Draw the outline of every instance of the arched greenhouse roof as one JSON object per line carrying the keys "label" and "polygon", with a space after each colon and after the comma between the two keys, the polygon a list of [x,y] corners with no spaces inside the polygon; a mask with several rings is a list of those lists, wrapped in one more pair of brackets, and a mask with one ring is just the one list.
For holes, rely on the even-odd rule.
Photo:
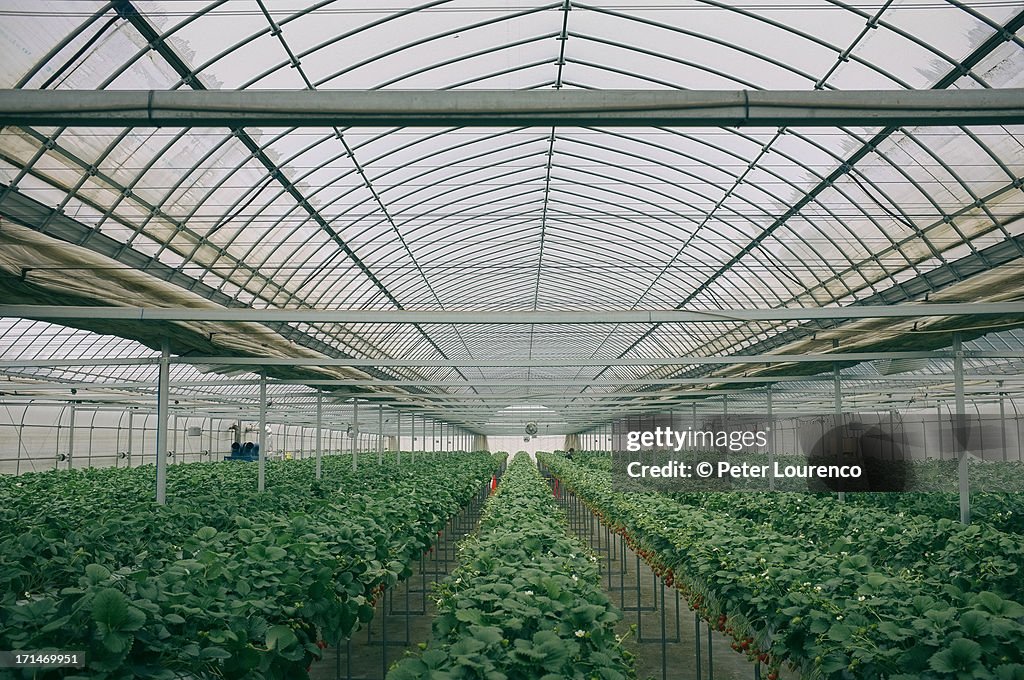
{"label": "arched greenhouse roof", "polygon": [[[910,303],[996,303],[1020,300],[1024,249],[1024,128],[1018,125],[876,126],[857,126],[439,127],[115,127],[8,125],[0,129],[0,288],[7,304],[440,312],[536,312],[833,308]],[[77,1],[0,1],[0,88],[32,90],[499,90],[890,91],[1011,89],[1024,87],[1024,5],[1009,1],[740,2],[622,0],[610,3],[441,0],[426,3],[283,0]],[[0,326],[0,351],[6,361],[3,389],[30,395],[35,383],[91,383],[126,398],[155,381],[153,363],[45,368],[47,359],[153,358],[167,336],[177,357],[300,357],[308,364],[265,369],[295,389],[332,379],[342,394],[365,390],[479,432],[503,409],[524,404],[543,406],[566,433],[597,426],[639,398],[679,405],[729,388],[742,400],[772,382],[813,406],[832,402],[814,381],[830,364],[694,363],[695,358],[838,352],[945,351],[955,330],[975,355],[966,368],[984,378],[979,396],[1018,393],[1023,316],[754,320],[726,315],[711,322],[504,323],[280,322],[183,321],[161,324],[82,318],[61,325],[7,317]],[[864,407],[891,404],[892,388],[869,362],[850,361],[842,365],[844,385],[867,391]],[[898,390],[934,390],[949,361],[941,355],[903,375]],[[258,370],[181,364],[173,379],[197,384],[210,375],[252,382]],[[196,387],[196,399],[216,403],[223,386]]]}

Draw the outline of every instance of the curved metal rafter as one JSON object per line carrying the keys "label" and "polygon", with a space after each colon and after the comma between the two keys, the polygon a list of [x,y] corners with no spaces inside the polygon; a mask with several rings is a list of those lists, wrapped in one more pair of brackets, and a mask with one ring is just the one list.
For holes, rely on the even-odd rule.
{"label": "curved metal rafter", "polygon": [[[406,129],[170,130],[147,134],[128,129],[102,135],[69,129],[0,132],[1,208],[14,191],[57,191],[56,212],[88,209],[95,234],[124,234],[125,246],[250,306],[398,309],[610,308],[848,305],[906,288],[908,298],[971,279],[976,270],[957,264],[966,256],[981,265],[1004,266],[1008,255],[990,256],[992,244],[1005,243],[1018,251],[1024,163],[1007,144],[1012,132],[956,127],[945,140],[915,129],[768,130],[602,129],[556,127],[544,129]],[[689,83],[714,82],[755,90],[791,86],[841,90],[852,75],[881,89],[919,88],[926,69],[937,74],[924,87],[1000,87],[987,79],[993,53],[1022,62],[1024,15],[951,1],[933,9],[951,28],[917,32],[906,27],[909,9],[887,1],[868,10],[825,0],[819,6],[841,30],[811,32],[782,12],[705,0],[698,4],[722,25],[746,27],[733,35],[682,20],[683,10],[606,8],[566,0],[473,14],[442,0],[352,18],[334,1],[282,13],[260,0],[218,47],[187,63],[177,48],[198,37],[227,4],[218,0],[195,11],[151,17],[125,0],[115,0],[65,21],[69,30],[11,82],[17,87],[75,84],[79,63],[105,64],[94,86],[118,89],[145,71],[152,54],[168,89],[201,88],[215,81],[256,88],[292,81],[308,89],[357,86],[463,88],[513,81],[518,88],[605,88],[629,82],[657,88],[686,88]],[[274,332],[356,356],[434,359],[562,353],[583,358],[626,357],[650,351],[708,356],[795,341],[831,324],[711,323],[694,333],[679,326],[603,327],[583,333],[540,327],[485,334],[458,326],[412,328],[388,324],[291,324]],[[493,369],[389,369],[389,376],[437,382],[439,392],[474,395],[473,383],[500,374]],[[554,370],[553,377],[655,379],[692,372],[670,367],[607,367],[603,370],[578,366]],[[901,44],[927,61],[911,76],[883,47]],[[115,56],[105,47],[134,30],[143,39]],[[326,37],[309,23],[341,18],[346,27]],[[758,41],[758,34],[784,36],[789,52]],[[236,58],[255,48],[263,54],[249,66]],[[360,58],[337,60],[351,46],[365,47]],[[605,388],[564,390],[569,398]],[[962,26],[975,31],[968,41],[956,37]]]}

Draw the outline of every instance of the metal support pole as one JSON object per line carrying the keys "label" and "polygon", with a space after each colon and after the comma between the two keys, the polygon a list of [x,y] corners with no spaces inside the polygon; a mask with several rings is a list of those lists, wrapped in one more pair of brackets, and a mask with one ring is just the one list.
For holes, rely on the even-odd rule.
{"label": "metal support pole", "polygon": [[71,401],[69,405],[69,432],[68,443],[67,464],[68,470],[73,469],[73,461],[75,437],[76,417],[76,401]]}
{"label": "metal support pole", "polygon": [[25,419],[31,406],[32,405],[28,405],[23,409],[17,431],[17,453],[15,465],[16,467],[15,476],[20,475],[21,471],[22,454],[24,449],[24,435]]}
{"label": "metal support pole", "polygon": [[[1008,462],[1008,456],[1007,427],[1005,412],[1005,393],[1000,392],[999,397],[1000,428],[1001,436],[1002,458],[1003,462]],[[1001,381],[998,385],[1001,390],[1003,384]]]}
{"label": "metal support pole", "polygon": [[378,460],[378,465],[382,465],[383,463],[384,442],[383,425],[383,402],[378,402]]}
{"label": "metal support pole", "polygon": [[960,333],[953,333],[954,362],[954,388],[956,412],[954,418],[954,435],[953,439],[959,455],[958,472],[958,480],[960,507],[960,519],[962,523],[969,524],[971,519],[968,459],[966,448],[966,412],[964,390],[964,375],[962,339]]}
{"label": "metal support pole", "polygon": [[396,411],[397,429],[397,437],[396,435],[397,443],[397,464],[401,465],[402,455],[401,430],[402,416],[400,411]]}
{"label": "metal support pole", "polygon": [[317,390],[316,415],[316,436],[315,451],[316,458],[315,467],[315,478],[319,480],[322,476],[322,407],[323,395],[322,390]]}
{"label": "metal support pole", "polygon": [[170,351],[168,338],[163,338],[161,346],[161,354],[159,366],[158,381],[156,454],[156,502],[161,505],[166,503],[166,486],[169,400],[169,361]]}
{"label": "metal support pole", "polygon": [[766,400],[768,423],[769,432],[768,445],[768,457],[770,469],[773,473],[769,475],[769,490],[775,490],[775,484],[774,468],[775,464],[775,447],[776,439],[775,426],[773,408],[773,394],[772,385],[769,383],[766,388]]}
{"label": "metal support pole", "polygon": [[353,411],[351,444],[352,460],[352,470],[354,473],[357,469],[358,463],[358,436],[359,432],[358,417],[358,399],[353,399]]}
{"label": "metal support pole", "polygon": [[261,369],[260,373],[259,406],[259,424],[258,443],[259,447],[258,462],[258,491],[262,493],[265,489],[266,438],[267,394],[266,373],[265,369]]}
{"label": "metal support pole", "polygon": [[128,422],[127,456],[127,463],[128,467],[132,467],[133,445],[133,433],[134,411],[130,409],[128,412]]}
{"label": "metal support pole", "polygon": [[[838,362],[833,362],[834,412],[835,449],[837,464],[843,464],[839,461],[843,458],[843,440],[842,429],[843,421],[842,398],[842,390],[840,368]],[[845,491],[838,491],[838,499],[840,503],[845,503],[846,498]],[[834,350],[838,348],[839,344],[839,339],[833,339],[832,344]]]}

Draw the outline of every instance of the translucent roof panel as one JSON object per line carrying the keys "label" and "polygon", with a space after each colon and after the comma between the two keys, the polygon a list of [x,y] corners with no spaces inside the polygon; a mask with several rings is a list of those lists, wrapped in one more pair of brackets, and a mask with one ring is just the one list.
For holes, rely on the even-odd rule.
{"label": "translucent roof panel", "polygon": [[[962,273],[1024,234],[1024,145],[1021,127],[591,128],[558,125],[532,128],[98,128],[6,127],[0,131],[0,220],[14,215],[13,201],[56,209],[68,240],[96,257],[75,287],[104,303],[101,268],[124,266],[174,272],[176,290],[153,287],[137,304],[207,303],[273,308],[454,310],[600,310],[844,305],[948,295],[953,299],[976,299],[988,288],[966,286]],[[960,3],[941,0],[841,3],[822,0],[741,2],[619,0],[613,3],[438,0],[431,2],[137,0],[111,3],[87,0],[7,0],[0,4],[0,87],[31,89],[356,89],[652,89],[877,90],[1024,87],[1023,19],[1019,2]],[[459,328],[446,326],[296,324],[272,331],[310,351],[380,359],[467,360],[727,354],[783,346],[817,330],[780,324],[720,324],[681,326]],[[406,379],[451,379],[444,392],[480,394],[469,379],[498,381],[511,375],[495,365],[467,370],[431,366],[395,370]],[[10,268],[38,267],[53,227],[50,219],[16,221],[40,240],[10,255]],[[656,367],[598,368],[575,377],[657,375]]]}

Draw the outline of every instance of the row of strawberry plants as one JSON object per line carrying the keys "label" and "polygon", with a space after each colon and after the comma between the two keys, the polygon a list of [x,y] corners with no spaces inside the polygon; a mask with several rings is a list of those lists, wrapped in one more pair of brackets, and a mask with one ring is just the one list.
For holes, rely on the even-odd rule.
{"label": "row of strawberry plants", "polygon": [[609,680],[635,677],[630,656],[614,633],[621,616],[600,588],[597,559],[576,540],[568,536],[565,516],[553,499],[547,486],[526,454],[519,454],[509,467],[496,494],[488,501],[478,533],[460,544],[460,565],[437,590],[438,613],[433,625],[433,637],[421,653],[399,662],[388,675],[388,680],[407,680],[427,678],[504,678],[510,680],[553,680],[599,677]]}
{"label": "row of strawberry plants", "polygon": [[780,492],[771,493],[734,492],[730,493],[689,493],[672,495],[681,504],[735,518],[751,531],[765,527],[804,538],[815,550],[837,554],[856,554],[869,560],[873,568],[911,581],[952,583],[964,591],[991,590],[1009,598],[1024,593],[1024,543],[1018,535],[1005,533],[984,525],[965,526],[956,520],[932,518],[839,503],[833,498]]}
{"label": "row of strawberry plants", "polygon": [[[19,476],[0,476],[0,535],[19,534],[24,526],[36,525],[42,519],[60,521],[60,528],[74,528],[90,522],[90,512],[82,512],[83,505],[91,512],[129,511],[152,506],[155,493],[155,466],[151,464],[132,468],[92,468],[23,474]],[[288,488],[298,484],[307,486],[310,494],[321,498],[342,488],[352,491],[367,492],[385,487],[392,475],[404,473],[410,463],[408,455],[404,465],[398,465],[396,454],[385,454],[382,467],[377,465],[376,456],[368,456],[353,473],[349,456],[332,456],[323,458],[321,480],[315,480],[315,462],[310,459],[299,461],[268,461],[266,467],[266,486],[270,491],[281,485]],[[167,498],[171,500],[192,498],[206,495],[245,496],[255,494],[257,487],[257,466],[232,462],[215,462],[168,466],[167,475]]]}
{"label": "row of strawberry plants", "polygon": [[[923,460],[914,464],[914,487],[921,491],[893,493],[852,492],[847,494],[847,502],[852,505],[911,515],[920,515],[936,519],[959,520],[959,498],[957,494],[957,462],[949,460]],[[1004,532],[1020,534],[1024,531],[1024,462],[991,462],[975,461],[970,466],[972,514],[974,521]],[[582,452],[574,455],[573,460],[597,469],[610,470],[612,463],[611,452]],[[753,464],[769,465],[769,456],[744,454],[744,460]],[[764,480],[750,480],[750,491],[764,490]],[[779,490],[791,490],[783,480],[778,485]],[[778,460],[784,461],[785,457],[779,455]],[[833,493],[824,496],[834,498]]]}
{"label": "row of strawberry plants", "polygon": [[[875,507],[898,513],[922,515],[937,519],[959,520],[959,496],[955,493],[868,493],[848,495],[848,503],[862,507]],[[1024,493],[994,492],[971,492],[972,521],[988,525],[1006,533],[1024,534]]]}
{"label": "row of strawberry plants", "polygon": [[1024,679],[1024,606],[991,592],[966,592],[949,583],[911,583],[871,568],[869,561],[857,554],[839,555],[819,552],[797,537],[765,527],[739,526],[734,518],[692,507],[684,509],[674,500],[653,494],[622,494],[611,490],[610,476],[551,455],[539,455],[541,461],[642,556],[667,582],[681,589],[694,611],[735,638],[734,647],[769,665],[771,677],[786,663],[809,677],[835,679],[868,678],[948,680],[955,678],[995,678],[1009,680]]}
{"label": "row of strawberry plants", "polygon": [[[180,497],[163,506],[138,506],[125,513],[107,508],[97,512],[84,505],[104,491],[100,488],[82,494],[80,511],[92,519],[78,531],[62,536],[43,531],[0,540],[0,577],[8,587],[44,573],[44,586],[35,591],[6,589],[0,597],[0,649],[84,648],[90,664],[81,677],[100,678],[162,677],[301,678],[309,661],[318,657],[324,640],[334,641],[351,635],[359,623],[370,620],[378,593],[411,573],[411,564],[430,547],[446,520],[480,490],[497,465],[486,453],[454,457],[427,456],[398,470],[386,465],[375,472],[368,465],[362,474],[377,481],[329,490],[297,467],[262,494],[203,494]],[[194,476],[199,488],[208,474],[221,478],[224,468],[218,464],[195,464],[179,474]],[[235,463],[233,469],[245,474],[249,466]]]}
{"label": "row of strawberry plants", "polygon": [[233,463],[203,463],[174,466],[169,470],[168,489],[169,504],[160,507],[153,502],[154,468],[55,471],[18,479],[20,484],[0,492],[0,581],[4,593],[53,591],[77,582],[82,564],[98,563],[114,570],[125,564],[148,569],[152,560],[160,561],[165,553],[179,551],[181,542],[205,525],[223,531],[235,526],[235,517],[261,512],[276,516],[305,511],[339,492],[369,494],[382,493],[396,476],[411,474],[408,465],[398,469],[392,462],[379,467],[366,465],[356,474],[340,459],[324,460],[322,480],[315,480],[312,461],[269,463],[268,468],[268,493],[255,492],[255,466]]}

